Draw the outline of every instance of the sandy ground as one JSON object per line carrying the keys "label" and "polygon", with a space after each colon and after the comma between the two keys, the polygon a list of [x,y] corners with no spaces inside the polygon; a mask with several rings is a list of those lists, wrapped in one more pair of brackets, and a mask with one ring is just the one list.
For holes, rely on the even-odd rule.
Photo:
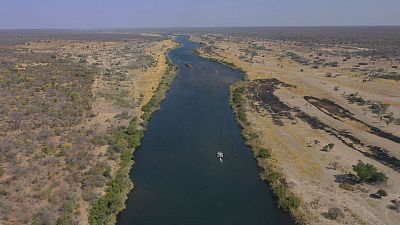
{"label": "sandy ground", "polygon": [[[372,152],[367,146],[376,146],[386,149],[389,155],[400,159],[400,143],[369,132],[371,126],[400,137],[400,125],[392,123],[387,125],[382,121],[365,106],[350,104],[344,96],[357,92],[364,98],[373,102],[389,103],[388,113],[393,113],[397,119],[400,115],[400,87],[399,81],[376,79],[365,82],[367,78],[359,72],[351,71],[349,67],[356,62],[346,62],[335,68],[331,67],[313,68],[307,65],[302,65],[290,59],[282,57],[283,51],[290,50],[290,44],[271,41],[257,42],[257,44],[273,50],[265,51],[257,51],[257,55],[252,57],[243,53],[242,49],[249,49],[246,41],[232,41],[227,38],[210,43],[201,36],[192,36],[193,41],[205,42],[207,46],[211,46],[211,51],[200,50],[201,55],[219,59],[232,63],[246,71],[250,83],[259,79],[275,78],[280,81],[295,86],[289,87],[279,86],[273,93],[284,104],[292,109],[291,114],[295,119],[281,118],[283,124],[279,125],[273,122],[273,115],[261,106],[260,99],[254,98],[254,92],[247,95],[248,99],[247,115],[252,127],[260,137],[261,143],[270,150],[286,176],[292,191],[302,198],[304,207],[314,215],[310,215],[310,224],[397,224],[400,219],[400,214],[390,208],[391,200],[400,198],[400,189],[399,170],[388,164],[371,157],[365,155]],[[359,160],[372,164],[387,175],[389,179],[386,185],[355,184],[353,192],[339,187],[341,177],[348,173],[353,173],[352,166]],[[318,118],[322,122],[338,132],[345,130],[362,142],[351,147],[350,140],[346,144],[337,137],[320,129],[313,129],[309,124],[298,117],[298,110],[310,116]],[[333,117],[324,109],[318,108],[305,100],[304,96],[312,96],[319,99],[327,99],[349,111],[356,120],[342,117]],[[336,207],[340,208],[345,214],[344,218],[339,218],[335,220],[328,219],[324,216],[328,209]],[[368,196],[382,188],[388,192],[388,196],[381,199],[375,199]],[[334,146],[331,151],[322,151],[323,146],[333,142]],[[377,66],[392,69],[388,63],[376,61]],[[308,55],[313,53],[301,48],[299,54]],[[324,76],[328,73],[339,74],[336,78]],[[319,144],[309,144],[315,140],[319,140]],[[370,59],[362,58],[358,62],[368,61]]]}

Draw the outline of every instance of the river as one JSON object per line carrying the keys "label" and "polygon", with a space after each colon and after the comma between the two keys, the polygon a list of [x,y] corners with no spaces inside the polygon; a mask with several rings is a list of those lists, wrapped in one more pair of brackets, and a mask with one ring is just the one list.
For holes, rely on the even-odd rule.
{"label": "river", "polygon": [[[176,40],[182,45],[169,53],[173,62],[178,65],[179,71],[167,94],[166,99],[162,102],[160,111],[154,113],[148,126],[141,146],[135,153],[135,164],[131,172],[131,177],[134,183],[134,188],[128,196],[127,208],[117,216],[118,225],[279,225],[294,224],[291,218],[276,207],[276,203],[267,185],[258,178],[259,169],[250,149],[246,147],[240,131],[228,102],[230,85],[243,77],[242,73],[219,64],[208,61],[192,54],[192,50],[198,46],[183,36],[179,36]],[[216,157],[216,151],[223,151],[225,156],[222,164]],[[184,63],[190,63],[192,67],[187,67]]]}

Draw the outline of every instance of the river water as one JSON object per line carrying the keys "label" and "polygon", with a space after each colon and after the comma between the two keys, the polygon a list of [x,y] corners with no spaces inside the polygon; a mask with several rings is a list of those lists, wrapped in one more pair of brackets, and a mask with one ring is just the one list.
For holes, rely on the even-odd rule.
{"label": "river water", "polygon": [[[242,73],[219,64],[210,62],[192,54],[192,50],[197,46],[183,36],[178,36],[176,40],[182,45],[171,51],[170,56],[172,60],[179,68],[178,74],[171,86],[166,98],[161,105],[161,110],[153,114],[140,148],[135,153],[135,164],[131,174],[134,185],[133,191],[128,195],[127,208],[118,215],[117,220],[119,225],[278,225],[294,224],[291,218],[276,207],[276,203],[267,185],[258,178],[259,169],[249,148],[245,146],[241,133],[228,102],[230,85],[243,77]],[[222,164],[216,157],[216,151],[223,151],[225,156]],[[186,62],[192,64],[191,69],[185,66]]]}

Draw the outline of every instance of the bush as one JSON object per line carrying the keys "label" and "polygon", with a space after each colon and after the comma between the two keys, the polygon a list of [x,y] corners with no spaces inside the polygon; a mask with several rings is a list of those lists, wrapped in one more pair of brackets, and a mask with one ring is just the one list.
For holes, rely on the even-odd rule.
{"label": "bush", "polygon": [[57,220],[57,225],[67,225],[74,224],[73,220],[73,216],[72,215],[74,210],[76,206],[74,202],[72,201],[67,201],[62,207],[61,209],[62,213],[60,217]]}
{"label": "bush", "polygon": [[300,198],[297,197],[293,195],[289,195],[289,196],[283,198],[279,198],[278,203],[278,207],[288,212],[289,212],[293,209],[295,209],[299,207],[301,202]]}
{"label": "bush", "polygon": [[105,170],[103,175],[108,179],[112,178],[112,170],[110,166],[107,166]]}
{"label": "bush", "polygon": [[122,119],[128,119],[129,117],[129,113],[126,111],[125,111],[121,113],[116,115],[115,118]]}
{"label": "bush", "polygon": [[117,153],[121,153],[122,152],[126,149],[127,149],[128,145],[128,142],[126,140],[122,139],[121,139],[117,141],[118,142],[112,145],[112,150]]}
{"label": "bush", "polygon": [[4,172],[3,173],[3,169],[1,165],[0,166],[0,178],[2,176]]}
{"label": "bush", "polygon": [[243,107],[244,107],[244,100],[243,95],[245,94],[246,90],[246,88],[242,86],[234,89],[233,88],[232,94],[232,98],[231,100],[234,107],[235,110],[236,108],[236,113],[240,122],[245,123],[247,122],[247,116]]}
{"label": "bush", "polygon": [[374,103],[369,107],[372,112],[379,115],[379,116],[385,113],[390,106],[390,104],[380,103]]}
{"label": "bush", "polygon": [[335,207],[336,208],[330,208],[326,214],[326,216],[328,219],[335,220],[338,218],[340,218],[344,217],[344,215],[343,211],[339,208]]}
{"label": "bush", "polygon": [[68,96],[72,99],[71,100],[75,102],[80,100],[81,98],[80,93],[76,92],[71,92],[67,94],[69,95]]}
{"label": "bush", "polygon": [[354,186],[348,183],[340,183],[339,186],[340,188],[350,191],[354,191],[355,190]]}
{"label": "bush", "polygon": [[388,193],[384,190],[383,189],[379,189],[376,194],[377,194],[382,197],[384,197],[388,196]]}
{"label": "bush", "polygon": [[332,148],[333,150],[334,144],[332,143],[328,143],[330,144],[325,145],[322,150],[324,151],[328,151],[327,152],[331,150]]}
{"label": "bush", "polygon": [[391,199],[392,206],[391,204],[390,209],[394,210],[399,213],[400,213],[400,200],[396,199],[392,200]]}
{"label": "bush", "polygon": [[360,159],[356,165],[353,165],[353,170],[356,172],[360,182],[367,182],[382,183],[386,183],[387,179],[386,175],[381,172],[378,172],[376,167],[368,163],[366,164],[365,164]]}
{"label": "bush", "polygon": [[358,96],[358,92],[354,93],[353,93],[347,96],[348,101],[352,102],[350,103],[355,103],[362,106],[363,105],[367,104],[367,101],[363,98],[360,96]]}
{"label": "bush", "polygon": [[265,159],[270,157],[270,153],[267,149],[263,148],[259,151],[259,153],[257,157],[260,158]]}
{"label": "bush", "polygon": [[94,202],[98,199],[99,195],[92,191],[94,190],[91,189],[87,189],[82,192],[82,196],[83,200],[89,202],[91,204],[96,203]]}

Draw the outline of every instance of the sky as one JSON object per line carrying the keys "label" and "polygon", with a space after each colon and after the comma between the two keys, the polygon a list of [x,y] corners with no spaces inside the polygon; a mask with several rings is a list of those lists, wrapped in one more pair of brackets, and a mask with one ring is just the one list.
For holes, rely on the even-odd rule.
{"label": "sky", "polygon": [[365,26],[388,25],[400,25],[400,0],[196,0],[73,0],[0,0],[0,29],[49,28],[76,28],[80,29],[93,28],[132,28],[155,27],[212,27],[235,26]]}

